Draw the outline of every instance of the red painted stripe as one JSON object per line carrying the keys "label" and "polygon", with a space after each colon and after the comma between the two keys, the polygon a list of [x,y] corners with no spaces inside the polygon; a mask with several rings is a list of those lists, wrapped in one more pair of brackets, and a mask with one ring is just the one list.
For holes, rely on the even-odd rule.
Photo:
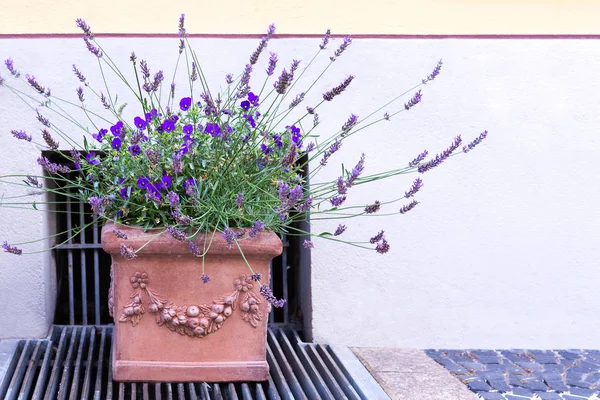
{"label": "red painted stripe", "polygon": [[[351,37],[355,39],[600,39],[600,34],[468,34],[464,35],[454,34],[352,34]],[[65,38],[80,39],[83,35],[70,33],[66,34],[0,34],[0,39],[48,39]],[[155,34],[131,33],[106,33],[94,35],[101,38],[178,38],[178,34],[163,34],[159,33]],[[265,34],[188,34],[189,38],[243,39],[250,39],[261,38]],[[276,34],[272,39],[307,38],[322,38],[323,34]],[[348,35],[330,35],[334,38],[341,38]]]}

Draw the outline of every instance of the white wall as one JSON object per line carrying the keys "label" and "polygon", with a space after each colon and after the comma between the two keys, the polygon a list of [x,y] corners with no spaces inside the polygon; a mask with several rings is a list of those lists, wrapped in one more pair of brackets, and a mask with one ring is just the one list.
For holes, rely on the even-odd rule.
{"label": "white wall", "polygon": [[[374,173],[397,165],[403,166],[425,148],[433,155],[447,146],[458,133],[468,142],[486,128],[490,137],[470,154],[458,156],[422,176],[425,185],[417,197],[421,203],[407,215],[361,219],[347,223],[349,239],[366,240],[383,228],[392,247],[387,256],[317,240],[312,252],[313,336],[316,341],[362,346],[440,347],[599,347],[596,331],[600,326],[596,282],[600,277],[597,227],[600,217],[593,200],[600,194],[595,178],[594,155],[600,154],[597,136],[599,93],[594,73],[600,62],[600,48],[595,40],[550,40],[452,39],[447,40],[357,39],[317,86],[305,104],[315,104],[322,92],[339,83],[348,72],[358,76],[347,92],[323,108],[319,133],[325,135],[339,128],[351,112],[364,117],[373,106],[412,86],[430,72],[439,58],[445,59],[442,72],[437,80],[423,88],[423,103],[411,110],[350,138],[331,160],[322,177],[336,178],[340,161],[351,167],[363,151],[367,154],[365,173]],[[53,300],[43,279],[49,268],[41,256],[1,256],[0,300],[12,306],[0,308],[0,337],[43,335]],[[69,68],[74,61],[96,85],[99,81],[93,57],[87,55],[82,43],[73,39],[1,39],[0,58],[13,57],[17,66],[52,87],[54,94],[66,93],[74,100],[77,83]],[[240,71],[257,40],[225,39],[195,39],[195,49],[205,61],[205,72],[217,86],[223,83],[224,73]],[[31,171],[26,167],[35,165],[35,151],[9,137],[9,129],[36,127],[32,119],[22,126],[17,121],[32,113],[16,103],[5,88],[0,88],[0,104],[12,104],[0,110],[0,129],[9,152],[0,160],[1,170]],[[177,45],[175,39],[104,39],[113,59],[120,59],[126,69],[129,52],[134,48],[140,58],[148,57],[150,68],[171,71]],[[0,208],[0,228],[3,237],[30,237],[44,228],[43,217]],[[361,205],[402,195],[417,175],[412,174],[363,191],[359,186],[350,190],[350,200]],[[293,56],[308,61],[320,41],[305,39],[276,39],[269,47],[286,64]],[[335,229],[336,222],[313,221],[313,232]],[[381,210],[397,211],[398,205]]]}

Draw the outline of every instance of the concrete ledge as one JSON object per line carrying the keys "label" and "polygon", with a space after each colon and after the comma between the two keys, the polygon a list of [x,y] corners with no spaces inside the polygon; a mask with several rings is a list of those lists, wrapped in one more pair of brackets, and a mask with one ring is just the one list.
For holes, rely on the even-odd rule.
{"label": "concrete ledge", "polygon": [[429,357],[421,350],[413,349],[378,348],[351,348],[354,352],[392,399],[411,400],[476,400],[479,398],[465,386]]}

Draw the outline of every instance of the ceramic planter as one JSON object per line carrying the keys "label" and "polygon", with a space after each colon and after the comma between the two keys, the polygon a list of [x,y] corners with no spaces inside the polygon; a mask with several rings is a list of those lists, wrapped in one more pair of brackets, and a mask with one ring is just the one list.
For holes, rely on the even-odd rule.
{"label": "ceramic planter", "polygon": [[[156,232],[143,233],[140,229],[119,226],[119,230],[127,235],[127,239],[118,238],[113,232],[114,224],[108,223],[102,228],[102,247],[112,258],[109,307],[115,322],[112,353],[113,380],[122,381],[169,381],[174,382],[197,381],[259,381],[268,379],[268,365],[266,361],[266,340],[268,313],[271,307],[259,293],[259,284],[250,279],[248,269],[236,246],[230,250],[220,234],[206,233],[207,241],[213,240],[205,259],[205,272],[210,275],[210,282],[204,284],[200,278],[202,274],[202,259],[191,254],[186,242],[175,240],[167,232],[155,238]],[[282,243],[274,232],[262,231],[254,238],[239,241],[244,254],[254,271],[262,274],[262,282],[269,282],[269,262],[282,252]],[[121,255],[121,244],[137,250],[153,238],[139,253],[136,258],[128,260]],[[205,235],[199,235],[194,241],[202,251],[205,241]]]}

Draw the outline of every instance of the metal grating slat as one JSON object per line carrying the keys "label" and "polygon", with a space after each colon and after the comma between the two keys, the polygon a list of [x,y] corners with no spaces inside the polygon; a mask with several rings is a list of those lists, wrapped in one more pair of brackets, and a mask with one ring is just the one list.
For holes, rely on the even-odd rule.
{"label": "metal grating slat", "polygon": [[27,368],[29,361],[29,359],[33,351],[34,347],[33,341],[27,340],[24,345],[13,374],[12,379],[8,387],[6,395],[6,399],[16,399],[19,392],[20,385],[22,384]]}
{"label": "metal grating slat", "polygon": [[[346,399],[376,400],[385,399],[376,391],[359,389],[359,385],[342,360],[353,356],[349,350],[340,357],[335,348],[302,342],[298,333],[272,327],[268,332],[267,358],[270,368],[270,375],[267,382],[213,383],[180,383],[176,382],[160,383],[135,382],[121,383],[112,381],[111,362],[113,329],[109,326],[62,327],[56,325],[48,339],[18,341],[8,363],[8,373],[0,384],[0,399],[18,399],[114,400],[255,400]],[[366,378],[364,374],[358,380],[364,382]]]}
{"label": "metal grating slat", "polygon": [[34,351],[25,376],[21,390],[19,394],[19,398],[28,398],[34,382],[36,376],[36,372],[42,355],[44,353],[48,343],[47,341],[37,341],[35,346]]}

